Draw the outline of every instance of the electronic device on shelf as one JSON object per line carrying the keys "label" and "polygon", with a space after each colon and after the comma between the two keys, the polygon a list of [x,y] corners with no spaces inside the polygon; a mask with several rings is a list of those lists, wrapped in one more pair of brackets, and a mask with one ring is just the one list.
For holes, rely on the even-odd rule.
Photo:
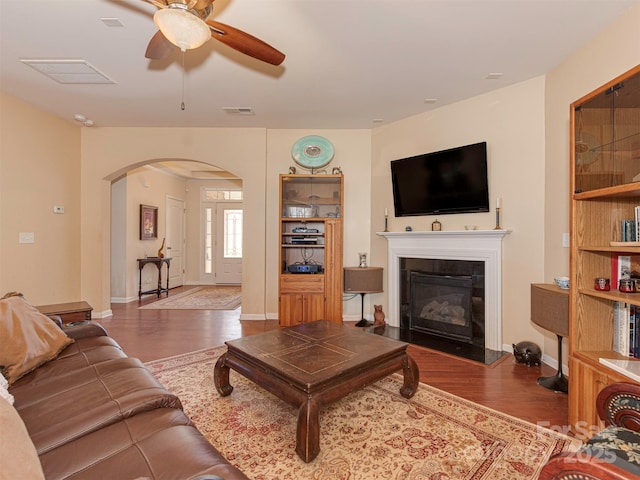
{"label": "electronic device on shelf", "polygon": [[292,264],[287,267],[287,271],[290,273],[301,274],[313,274],[322,272],[322,266],[315,264]]}
{"label": "electronic device on shelf", "polygon": [[319,242],[318,241],[317,237],[292,237],[291,240],[291,244],[294,245],[315,245]]}
{"label": "electronic device on shelf", "polygon": [[320,233],[318,229],[314,228],[300,227],[295,227],[292,229],[292,233]]}

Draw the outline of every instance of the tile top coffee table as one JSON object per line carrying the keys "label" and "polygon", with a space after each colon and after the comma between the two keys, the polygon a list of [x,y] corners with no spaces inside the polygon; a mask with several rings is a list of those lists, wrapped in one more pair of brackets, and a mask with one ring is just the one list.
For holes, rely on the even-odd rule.
{"label": "tile top coffee table", "polygon": [[320,434],[319,413],[321,407],[399,370],[403,370],[404,380],[400,393],[406,398],[412,397],[418,389],[419,373],[416,363],[407,353],[407,343],[368,333],[354,327],[341,325],[322,320],[292,327],[288,327],[227,342],[228,350],[218,359],[214,371],[215,386],[221,396],[230,395],[233,389],[229,381],[229,370],[233,369],[281,399],[298,407],[296,439],[296,452],[303,461],[310,462],[318,455]]}

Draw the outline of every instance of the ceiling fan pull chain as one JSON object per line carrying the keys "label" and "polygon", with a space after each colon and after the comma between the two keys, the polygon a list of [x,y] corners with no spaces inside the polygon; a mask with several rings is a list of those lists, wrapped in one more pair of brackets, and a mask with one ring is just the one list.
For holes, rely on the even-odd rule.
{"label": "ceiling fan pull chain", "polygon": [[186,51],[182,50],[182,70],[183,76],[182,74],[182,79],[181,106],[181,110],[184,111],[185,109],[184,95],[185,91],[185,73],[186,75],[185,68],[185,52]]}

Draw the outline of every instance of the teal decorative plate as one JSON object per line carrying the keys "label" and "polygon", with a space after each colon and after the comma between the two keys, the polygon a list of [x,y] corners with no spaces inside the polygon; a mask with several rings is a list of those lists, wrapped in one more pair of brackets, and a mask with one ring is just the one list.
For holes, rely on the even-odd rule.
{"label": "teal decorative plate", "polygon": [[334,155],[334,148],[331,142],[325,138],[320,136],[310,135],[301,138],[295,142],[292,148],[292,157],[296,163],[303,167],[313,169],[321,168],[327,165],[332,159]]}

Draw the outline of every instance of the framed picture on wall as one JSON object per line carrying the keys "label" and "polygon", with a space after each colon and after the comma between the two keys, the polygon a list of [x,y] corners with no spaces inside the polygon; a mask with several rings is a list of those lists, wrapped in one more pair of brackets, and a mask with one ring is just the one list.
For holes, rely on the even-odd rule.
{"label": "framed picture on wall", "polygon": [[150,206],[140,204],[140,240],[157,239],[158,234],[157,230],[158,226],[158,207]]}

